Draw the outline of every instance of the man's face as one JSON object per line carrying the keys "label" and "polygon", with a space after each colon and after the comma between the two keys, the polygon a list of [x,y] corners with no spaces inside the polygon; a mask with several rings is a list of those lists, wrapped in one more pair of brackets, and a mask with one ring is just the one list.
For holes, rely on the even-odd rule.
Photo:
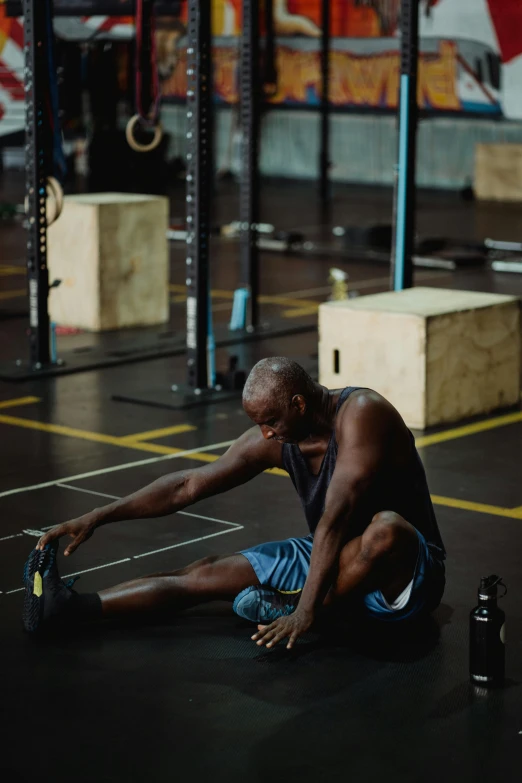
{"label": "man's face", "polygon": [[263,437],[281,442],[295,444],[304,440],[310,433],[305,399],[300,395],[295,395],[285,407],[281,408],[266,400],[248,404],[244,404],[245,411],[251,420],[260,427]]}

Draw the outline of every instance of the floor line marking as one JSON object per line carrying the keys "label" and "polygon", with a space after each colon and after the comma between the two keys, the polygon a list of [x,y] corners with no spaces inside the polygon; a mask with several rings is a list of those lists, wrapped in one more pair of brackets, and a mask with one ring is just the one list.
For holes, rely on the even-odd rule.
{"label": "floor line marking", "polygon": [[[6,424],[12,426],[75,438],[94,442],[98,442],[122,448],[133,449],[146,452],[164,455],[173,455],[185,451],[178,447],[171,447],[158,444],[135,441],[132,436],[117,437],[61,425],[50,424],[6,415],[0,415],[0,424]],[[209,462],[215,461],[218,456],[198,454],[199,450],[195,449],[191,458],[198,461]]]}
{"label": "floor line marking", "polygon": [[289,319],[294,318],[306,316],[315,314],[318,312],[320,303],[300,308],[285,310],[282,312],[282,316]]}
{"label": "floor line marking", "polygon": [[522,508],[518,509],[510,509],[487,504],[480,503],[435,495],[431,496],[433,504],[481,513],[504,517],[512,519],[522,520]]}
{"label": "floor line marking", "polygon": [[[241,524],[226,521],[216,518],[181,510],[176,512],[171,513],[175,513],[201,519],[218,523],[237,528],[242,528]],[[121,500],[123,496],[117,496],[80,487],[73,486],[68,484],[60,483],[57,486],[85,493],[116,500]]]}
{"label": "floor line marking", "polygon": [[7,536],[0,538],[0,542],[12,539],[18,537],[23,537],[24,534],[22,533],[17,533],[19,534],[15,534]]}
{"label": "floor line marking", "polygon": [[[219,459],[219,455],[207,453],[214,449],[231,445],[235,441],[230,441],[205,447],[185,451],[155,444],[141,443],[128,440],[123,444],[121,438],[55,425],[51,425],[15,417],[0,415],[0,422],[75,437],[156,453],[162,455],[148,460],[136,461],[88,473],[63,478],[41,484],[18,488],[0,493],[0,498],[15,494],[53,486],[62,483],[152,463],[163,460],[183,457],[200,461],[211,462]],[[522,412],[516,412],[480,422],[455,428],[431,435],[416,438],[417,449],[427,446],[497,428],[522,421]],[[469,505],[470,502],[451,499],[441,500],[439,495],[439,500],[433,500],[438,505],[453,505],[453,507],[475,510],[516,519],[522,518],[517,510],[505,509],[496,506],[481,504]],[[266,471],[275,475],[287,476],[287,472],[277,468]]]}
{"label": "floor line marking", "polygon": [[237,530],[244,529],[242,525],[238,527],[220,531],[201,537],[186,541],[160,549],[134,556],[133,559],[140,559],[152,555],[160,553],[194,543],[209,539],[214,537],[233,532]]}
{"label": "floor line marking", "polygon": [[[348,280],[349,288],[355,290],[376,287],[385,286],[389,287],[390,280],[389,276],[385,277],[368,278],[357,280],[348,275]],[[300,289],[295,291],[285,292],[285,297],[297,298],[327,294],[331,293],[333,286],[321,286],[321,287],[306,289]],[[451,273],[441,271],[437,272],[416,270],[416,280],[430,280],[428,279],[438,280],[450,277]]]}
{"label": "floor line marking", "polygon": [[[134,449],[167,456],[181,453],[182,449],[151,443],[141,442],[131,435],[127,436],[117,437],[60,425],[51,424],[5,415],[0,415],[0,423],[44,432],[113,445],[122,448]],[[475,434],[522,421],[522,412],[517,412],[454,428],[430,435],[418,437],[415,442],[418,449],[432,445]],[[192,459],[208,462],[215,461],[218,457],[210,454],[195,456],[199,453],[194,449]]]}
{"label": "floor line marking", "polygon": [[[515,519],[522,519],[522,506],[511,509],[489,504],[485,504],[453,498],[436,495],[431,495],[432,502],[437,505],[456,508],[462,510],[467,510]],[[200,518],[231,525],[236,523],[228,523],[209,517],[200,516]],[[279,471],[277,475],[283,475],[288,478],[287,472],[278,469],[273,469]],[[176,513],[188,515],[197,516],[188,512],[181,511]],[[106,495],[103,493],[91,493],[98,494],[111,498],[116,498],[116,496]],[[80,489],[75,487],[69,487],[72,489]],[[65,486],[61,484],[58,486]]]}
{"label": "floor line marking", "polygon": [[[127,448],[139,450],[156,454],[164,455],[175,454],[184,450],[182,449],[163,445],[155,443],[135,442],[131,440],[128,440],[123,443],[117,444]],[[220,455],[207,454],[195,454],[191,459],[204,462],[214,462]]]}
{"label": "floor line marking", "polygon": [[24,397],[16,398],[0,401],[0,409],[4,409],[36,403],[41,401],[41,398],[33,396],[28,396]]}
{"label": "floor line marking", "polygon": [[450,440],[459,438],[504,426],[522,421],[522,412],[518,412],[496,417],[479,422],[454,428],[430,435],[418,437],[415,441],[417,448],[421,448]]}
{"label": "floor line marking", "polygon": [[113,445],[121,446],[121,438],[94,432],[73,428],[67,426],[52,424],[5,415],[0,415],[0,424],[5,424],[22,428],[29,429],[81,439]]}
{"label": "floor line marking", "polygon": [[55,486],[72,490],[86,494],[90,494],[96,496],[104,497],[108,499],[120,500],[122,496],[117,496],[80,487],[76,487],[66,483],[61,482]]}
{"label": "floor line marking", "polygon": [[129,440],[136,442],[151,440],[191,431],[195,431],[197,427],[187,424],[181,424],[138,433],[122,437],[120,441],[124,442]]}
{"label": "floor line marking", "polygon": [[[227,447],[233,444],[234,440],[223,442],[181,451],[151,458],[124,463],[106,468],[56,479],[50,481],[9,490],[0,493],[0,498],[22,493],[55,486],[61,483],[75,481],[122,470],[129,469],[168,460],[181,458],[194,459],[198,460],[200,455],[203,457],[209,456],[205,452]],[[219,459],[219,455],[212,455],[215,459]]]}
{"label": "floor line marking", "polygon": [[14,275],[25,276],[27,271],[25,266],[18,266],[11,264],[0,264],[0,276],[12,276]]}
{"label": "floor line marking", "polygon": [[288,477],[289,479],[289,475],[287,471],[283,469],[279,468],[272,468],[264,471],[264,473],[272,475],[275,475],[283,477]]}
{"label": "floor line marking", "polygon": [[174,513],[176,513],[205,520],[215,522],[221,524],[227,525],[237,529],[243,529],[245,526],[235,523],[229,522],[215,518],[204,515],[196,514],[192,512],[179,511]]}
{"label": "floor line marking", "polygon": [[[292,298],[285,294],[277,295],[266,295],[260,294],[257,301],[262,304],[274,304],[285,305],[290,307],[318,306],[319,302],[309,300]],[[211,298],[233,300],[235,292],[233,290],[213,289],[211,292]],[[186,286],[179,284],[169,284],[170,291],[181,296],[186,296]]]}
{"label": "floor line marking", "polygon": [[27,293],[25,289],[16,290],[0,292],[0,300],[4,301],[12,299],[20,298],[25,297]]}

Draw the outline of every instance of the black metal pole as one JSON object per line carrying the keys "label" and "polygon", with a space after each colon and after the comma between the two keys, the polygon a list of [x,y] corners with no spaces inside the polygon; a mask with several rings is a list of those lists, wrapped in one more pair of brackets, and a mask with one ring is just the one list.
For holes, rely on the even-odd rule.
{"label": "black metal pole", "polygon": [[271,95],[277,91],[277,86],[278,76],[276,62],[275,37],[273,6],[273,0],[265,0],[265,38],[263,79],[265,95]]}
{"label": "black metal pole", "polygon": [[141,71],[141,95],[136,95],[136,105],[141,107],[145,119],[147,119],[150,112],[156,108],[153,104],[154,99],[152,85],[153,84],[152,59],[154,12],[154,0],[146,0],[143,4],[143,12],[141,44],[141,51],[136,47],[137,54],[135,66],[136,70]]}
{"label": "black metal pole", "polygon": [[257,244],[257,225],[259,221],[259,174],[258,167],[259,145],[259,106],[260,102],[259,51],[259,8],[257,0],[243,0],[243,26],[241,42],[240,75],[240,118],[242,134],[242,144],[240,186],[240,255],[241,285],[249,290],[249,305],[247,309],[247,328],[255,328],[259,321],[258,299],[259,289],[259,256]]}
{"label": "black metal pole", "polygon": [[212,173],[212,79],[211,36],[211,3],[198,0],[188,0],[187,94],[187,174],[186,178],[187,226],[186,252],[187,316],[187,348],[188,384],[195,389],[208,388],[207,349],[207,340],[209,324],[209,250]]}
{"label": "black metal pole", "polygon": [[25,155],[26,159],[27,241],[26,250],[29,302],[29,325],[30,363],[34,369],[39,369],[50,363],[50,337],[48,308],[49,280],[47,264],[47,218],[46,213],[47,191],[47,178],[50,173],[49,152],[52,148],[47,104],[49,71],[48,58],[48,14],[52,12],[52,0],[24,0],[24,31],[26,130]]}
{"label": "black metal pole", "polygon": [[415,234],[416,168],[416,140],[418,113],[417,102],[418,42],[418,0],[403,0],[401,10],[401,65],[399,107],[399,146],[395,233],[394,290],[401,290],[413,286],[413,258]]}
{"label": "black metal pole", "polygon": [[330,108],[329,93],[330,71],[330,44],[331,40],[330,31],[331,25],[330,0],[322,0],[322,25],[321,48],[321,106],[320,111],[321,115],[320,152],[319,168],[320,172],[320,198],[323,205],[327,204],[330,198],[329,170],[330,166]]}

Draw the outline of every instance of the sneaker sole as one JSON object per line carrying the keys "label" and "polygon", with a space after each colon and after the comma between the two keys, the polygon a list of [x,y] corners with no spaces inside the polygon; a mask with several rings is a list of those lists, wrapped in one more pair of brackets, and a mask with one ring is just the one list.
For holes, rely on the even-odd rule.
{"label": "sneaker sole", "polygon": [[49,554],[52,545],[48,544],[43,551],[35,550],[32,551],[24,566],[23,579],[25,587],[23,614],[23,625],[26,632],[31,633],[36,633],[39,629],[42,620],[44,608],[43,583],[43,574],[48,566]]}

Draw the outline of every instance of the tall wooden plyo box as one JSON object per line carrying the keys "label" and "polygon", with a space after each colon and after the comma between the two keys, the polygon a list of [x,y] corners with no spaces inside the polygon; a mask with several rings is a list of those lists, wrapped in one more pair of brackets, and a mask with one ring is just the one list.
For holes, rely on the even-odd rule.
{"label": "tall wooden plyo box", "polygon": [[410,427],[420,429],[469,417],[519,403],[521,350],[520,310],[518,297],[468,291],[418,287],[396,292],[390,292],[342,301],[323,303],[319,309],[319,382],[329,388],[339,388],[347,385],[369,387],[382,394],[396,407]]}
{"label": "tall wooden plyo box", "polygon": [[101,193],[66,197],[62,214],[48,231],[48,263],[51,283],[55,280],[62,281],[58,287],[50,290],[49,309],[51,320],[60,325],[99,331],[127,327],[156,325],[167,322],[169,317],[168,227],[169,217],[168,199],[161,197],[121,193]]}

